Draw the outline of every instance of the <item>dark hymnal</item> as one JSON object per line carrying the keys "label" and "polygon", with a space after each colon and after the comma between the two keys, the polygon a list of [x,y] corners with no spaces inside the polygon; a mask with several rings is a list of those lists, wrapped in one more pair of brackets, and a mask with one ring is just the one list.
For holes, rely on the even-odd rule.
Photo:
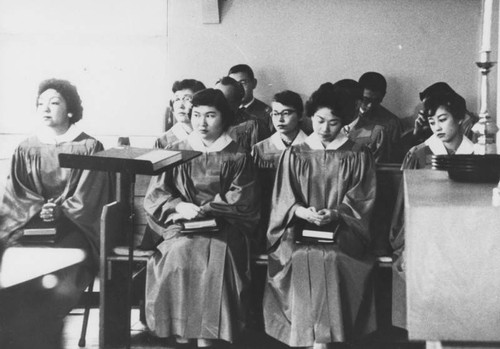
{"label": "dark hymnal", "polygon": [[219,231],[219,227],[216,220],[213,218],[208,219],[204,219],[188,221],[180,222],[182,226],[181,233],[189,234],[192,233],[204,233],[215,232]]}
{"label": "dark hymnal", "polygon": [[26,243],[55,243],[56,241],[57,230],[55,222],[45,222],[38,218],[33,219],[20,230],[24,233],[21,238],[21,242]]}
{"label": "dark hymnal", "polygon": [[300,235],[296,240],[296,242],[301,243],[335,243],[339,225],[337,225],[334,227],[330,224],[323,226],[318,226],[307,222],[304,226]]}

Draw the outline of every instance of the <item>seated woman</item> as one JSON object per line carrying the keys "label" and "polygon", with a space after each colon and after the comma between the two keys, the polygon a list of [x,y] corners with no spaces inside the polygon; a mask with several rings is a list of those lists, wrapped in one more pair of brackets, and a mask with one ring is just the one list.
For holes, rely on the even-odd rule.
{"label": "seated woman", "polygon": [[303,110],[303,103],[301,98],[297,93],[287,90],[274,95],[272,102],[272,111],[270,113],[274,127],[277,131],[270,137],[254,145],[252,151],[254,162],[257,168],[262,199],[261,212],[261,218],[259,222],[259,228],[255,240],[255,251],[261,253],[265,253],[266,243],[266,234],[269,221],[269,214],[271,210],[271,196],[276,170],[280,156],[284,150],[293,145],[302,143],[308,137],[300,128],[300,122],[302,118]]}
{"label": "seated woman", "polygon": [[[366,254],[370,239],[368,228],[376,191],[375,164],[371,152],[365,147],[352,142],[340,131],[355,109],[355,101],[346,91],[319,88],[311,97],[306,106],[307,115],[312,118],[314,132],[301,144],[292,146],[284,151],[278,166],[272,197],[272,208],[267,236],[270,250],[264,298],[264,316],[266,333],[290,346],[313,346],[317,348],[326,348],[328,343],[347,341],[374,330],[375,322],[371,285],[370,281],[374,263],[372,258]],[[298,243],[306,225],[309,229],[336,232],[336,243]]]}
{"label": "seated woman", "polygon": [[205,88],[204,84],[198,80],[190,79],[186,79],[174,82],[172,87],[173,97],[170,101],[170,105],[176,123],[166,132],[156,140],[154,147],[157,148],[164,148],[177,141],[184,140],[192,132],[192,128],[190,120],[190,114],[192,106],[191,102],[192,100],[193,94]]}
{"label": "seated woman", "polygon": [[30,328],[31,336],[18,336],[10,339],[20,348],[41,345],[40,339],[32,331],[39,332],[42,338],[44,330],[49,338],[58,338],[53,334],[61,331],[63,318],[78,301],[83,291],[95,276],[98,266],[100,219],[102,207],[112,199],[112,186],[107,173],[65,168],[59,166],[58,154],[63,153],[89,155],[104,149],[102,144],[94,138],[81,131],[75,124],[81,119],[83,110],[80,97],[75,86],[65,80],[51,79],[42,82],[39,87],[36,108],[37,114],[42,125],[38,134],[28,138],[17,147],[12,158],[11,168],[0,207],[0,238],[8,240],[9,245],[20,242],[23,227],[30,223],[36,225],[46,221],[57,227],[56,242],[50,246],[83,249],[87,254],[86,260],[76,268],[66,269],[56,274],[59,280],[54,292],[55,296],[40,304],[38,300],[28,298],[29,307],[33,312],[33,324],[16,324],[18,317],[15,313],[9,314],[9,325]]}
{"label": "seated woman", "polygon": [[[153,178],[146,194],[144,204],[150,228],[163,240],[157,247],[158,252],[148,261],[146,287],[146,317],[149,328],[160,337],[174,336],[181,345],[197,338],[199,347],[213,346],[218,338],[231,343],[244,324],[245,309],[243,296],[246,292],[249,282],[249,268],[248,239],[253,232],[259,218],[258,203],[258,192],[255,182],[255,173],[251,157],[233,141],[226,132],[232,122],[233,115],[222,91],[207,88],[195,94],[192,101],[193,106],[191,120],[194,130],[185,140],[172,145],[171,150],[191,150],[202,151],[202,155],[159,176]],[[221,229],[217,232],[187,235],[182,233],[181,221],[215,217]]]}
{"label": "seated woman", "polygon": [[[422,115],[426,116],[425,122],[428,123],[433,135],[424,142],[410,149],[403,162],[401,169],[415,169],[432,168],[432,155],[463,154],[473,154],[473,144],[463,133],[462,125],[466,111],[466,104],[464,99],[456,93],[446,93],[436,92],[435,94],[431,94],[425,98]],[[396,204],[390,234],[390,242],[394,251],[393,276],[393,324],[399,327],[406,328],[406,296],[404,252],[404,197],[403,186],[401,185]]]}

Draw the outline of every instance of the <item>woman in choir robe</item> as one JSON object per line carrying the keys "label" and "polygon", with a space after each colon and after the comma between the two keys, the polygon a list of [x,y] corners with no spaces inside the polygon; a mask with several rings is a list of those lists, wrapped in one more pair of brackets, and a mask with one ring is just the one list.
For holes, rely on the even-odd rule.
{"label": "woman in choir robe", "polygon": [[[45,223],[52,224],[57,227],[56,240],[50,247],[78,248],[86,252],[86,260],[77,266],[56,273],[59,282],[42,303],[35,297],[26,296],[26,312],[17,314],[13,311],[6,315],[9,326],[16,328],[20,327],[31,332],[28,336],[16,336],[11,339],[14,348],[35,347],[45,347],[42,337],[56,339],[61,332],[64,317],[78,301],[84,290],[95,276],[98,268],[99,238],[99,220],[103,206],[112,200],[112,185],[108,173],[66,168],[60,168],[58,155],[62,153],[89,155],[104,149],[102,143],[82,131],[75,125],[82,117],[83,108],[76,87],[66,80],[51,79],[42,82],[39,87],[36,105],[36,111],[41,125],[37,134],[28,138],[19,144],[13,155],[10,170],[0,208],[0,238],[8,240],[8,245],[22,243],[22,229],[29,223],[35,226]],[[25,318],[29,311],[29,321]],[[6,320],[1,316],[0,322]],[[46,346],[52,349],[51,343]]]}
{"label": "woman in choir robe", "polygon": [[[465,99],[456,93],[444,93],[438,92],[425,98],[422,112],[433,134],[424,142],[411,148],[405,156],[401,169],[417,169],[432,168],[432,155],[472,154],[474,150],[473,143],[464,135],[462,125],[466,111]],[[390,242],[393,249],[393,315],[393,325],[406,329],[406,295],[404,246],[405,242],[404,231],[404,196],[403,185],[401,185],[395,207],[390,234]]]}
{"label": "woman in choir robe", "polygon": [[[269,250],[268,273],[264,296],[264,316],[266,333],[290,346],[326,348],[329,343],[352,340],[375,329],[373,294],[371,283],[374,260],[367,252],[370,241],[369,222],[375,199],[376,188],[375,165],[372,154],[366,147],[349,140],[341,130],[355,109],[355,101],[346,91],[319,88],[311,97],[306,106],[307,115],[312,118],[314,132],[302,143],[285,150],[278,165],[272,198],[272,209],[267,236]],[[335,243],[298,243],[305,225],[310,229],[336,232]]]}
{"label": "woman in choir robe", "polygon": [[[173,144],[169,149],[202,151],[202,155],[159,176],[153,178],[146,194],[144,204],[150,228],[161,238],[156,254],[148,261],[146,287],[146,317],[149,328],[159,337],[175,337],[179,346],[197,340],[198,347],[214,346],[217,339],[232,342],[245,322],[245,298],[249,281],[249,241],[259,219],[258,200],[259,192],[255,184],[255,173],[250,154],[246,152],[232,140],[226,132],[232,122],[233,114],[222,92],[214,89],[206,89],[194,94],[192,102],[193,106],[191,118],[193,132],[183,141]],[[180,221],[214,217],[218,220],[220,232],[187,235],[182,233]]]}
{"label": "woman in choir robe", "polygon": [[255,240],[255,252],[260,253],[264,253],[266,248],[266,234],[269,221],[269,216],[271,209],[271,197],[277,165],[280,157],[283,151],[292,145],[300,144],[308,137],[300,128],[303,111],[303,103],[301,97],[293,91],[286,90],[274,95],[272,103],[271,117],[274,128],[276,131],[272,136],[254,145],[252,150],[252,154],[258,173],[259,184],[261,188],[261,217],[259,223],[259,228]]}
{"label": "woman in choir robe", "polygon": [[174,82],[172,88],[173,96],[170,102],[170,107],[176,123],[166,132],[157,139],[154,146],[156,148],[164,148],[173,143],[179,141],[186,139],[188,135],[192,132],[192,128],[190,118],[190,113],[192,106],[191,102],[194,94],[195,93],[205,88],[204,84],[198,80],[190,79],[186,79]]}

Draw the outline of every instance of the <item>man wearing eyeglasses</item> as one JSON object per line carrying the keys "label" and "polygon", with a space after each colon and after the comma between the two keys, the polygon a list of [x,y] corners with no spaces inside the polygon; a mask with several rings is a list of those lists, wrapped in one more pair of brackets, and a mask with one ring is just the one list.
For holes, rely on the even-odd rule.
{"label": "man wearing eyeglasses", "polygon": [[253,92],[257,85],[257,80],[254,75],[253,71],[250,66],[243,64],[237,64],[229,69],[228,76],[240,83],[245,92],[244,98],[242,100],[240,108],[249,114],[255,117],[268,128],[272,132],[274,132],[272,121],[269,115],[272,109],[268,105],[254,97]]}
{"label": "man wearing eyeglasses", "polygon": [[361,121],[383,126],[389,139],[391,151],[387,160],[390,162],[400,162],[402,159],[401,138],[402,126],[400,119],[394,114],[381,105],[386,93],[387,85],[386,79],[380,73],[374,72],[366,72],[359,79],[359,83],[363,89],[363,94],[359,109],[359,116]]}

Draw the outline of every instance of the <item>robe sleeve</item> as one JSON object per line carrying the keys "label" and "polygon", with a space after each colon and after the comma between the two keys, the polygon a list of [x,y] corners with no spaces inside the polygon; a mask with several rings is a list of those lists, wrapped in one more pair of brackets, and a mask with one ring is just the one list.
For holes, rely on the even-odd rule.
{"label": "robe sleeve", "polygon": [[[68,186],[73,187],[71,183],[76,182],[74,191],[63,193],[64,197],[61,206],[63,213],[84,232],[91,243],[94,253],[97,257],[99,248],[100,219],[103,206],[110,202],[114,196],[114,182],[112,174],[104,171],[99,171],[79,170],[73,169],[69,181]],[[89,150],[89,155],[104,149],[100,142],[94,141],[94,145]]]}
{"label": "robe sleeve", "polygon": [[284,151],[281,157],[277,168],[273,192],[271,200],[271,205],[272,209],[267,234],[267,245],[268,249],[273,250],[280,242],[287,228],[291,225],[292,221],[298,219],[295,217],[295,212],[298,207],[305,207],[305,204],[300,200],[301,194],[297,189],[298,185],[295,172],[296,166],[296,156],[293,151],[293,146]]}
{"label": "robe sleeve", "polygon": [[256,184],[256,172],[250,154],[245,154],[235,159],[223,162],[221,177],[222,187],[221,193],[216,194],[213,200],[203,205],[202,207],[204,211],[216,217],[220,217],[231,224],[236,226],[250,237],[255,230],[260,216],[259,207],[260,194]]}
{"label": "robe sleeve", "polygon": [[392,143],[391,145],[390,139],[388,135],[385,130],[381,127],[377,127],[373,130],[375,134],[371,142],[369,147],[373,154],[374,158],[376,162],[388,162],[390,157]]}
{"label": "robe sleeve", "polygon": [[29,158],[22,147],[17,147],[12,157],[10,172],[6,184],[5,189],[0,208],[0,235],[5,237],[21,227],[40,211],[45,201],[44,197],[33,189],[37,187],[28,165]]}
{"label": "robe sleeve", "polygon": [[375,162],[371,153],[368,149],[364,148],[352,158],[354,159],[350,169],[351,173],[351,183],[344,196],[341,203],[338,207],[341,223],[348,229],[340,229],[338,238],[339,248],[347,253],[355,255],[359,255],[365,252],[371,241],[372,237],[370,233],[369,224],[375,201],[376,193],[376,177]]}
{"label": "robe sleeve", "polygon": [[157,176],[152,177],[144,199],[144,207],[147,214],[148,222],[154,226],[157,225],[163,226],[170,215],[176,212],[175,209],[178,204],[183,201],[179,192],[173,184],[172,169]]}

